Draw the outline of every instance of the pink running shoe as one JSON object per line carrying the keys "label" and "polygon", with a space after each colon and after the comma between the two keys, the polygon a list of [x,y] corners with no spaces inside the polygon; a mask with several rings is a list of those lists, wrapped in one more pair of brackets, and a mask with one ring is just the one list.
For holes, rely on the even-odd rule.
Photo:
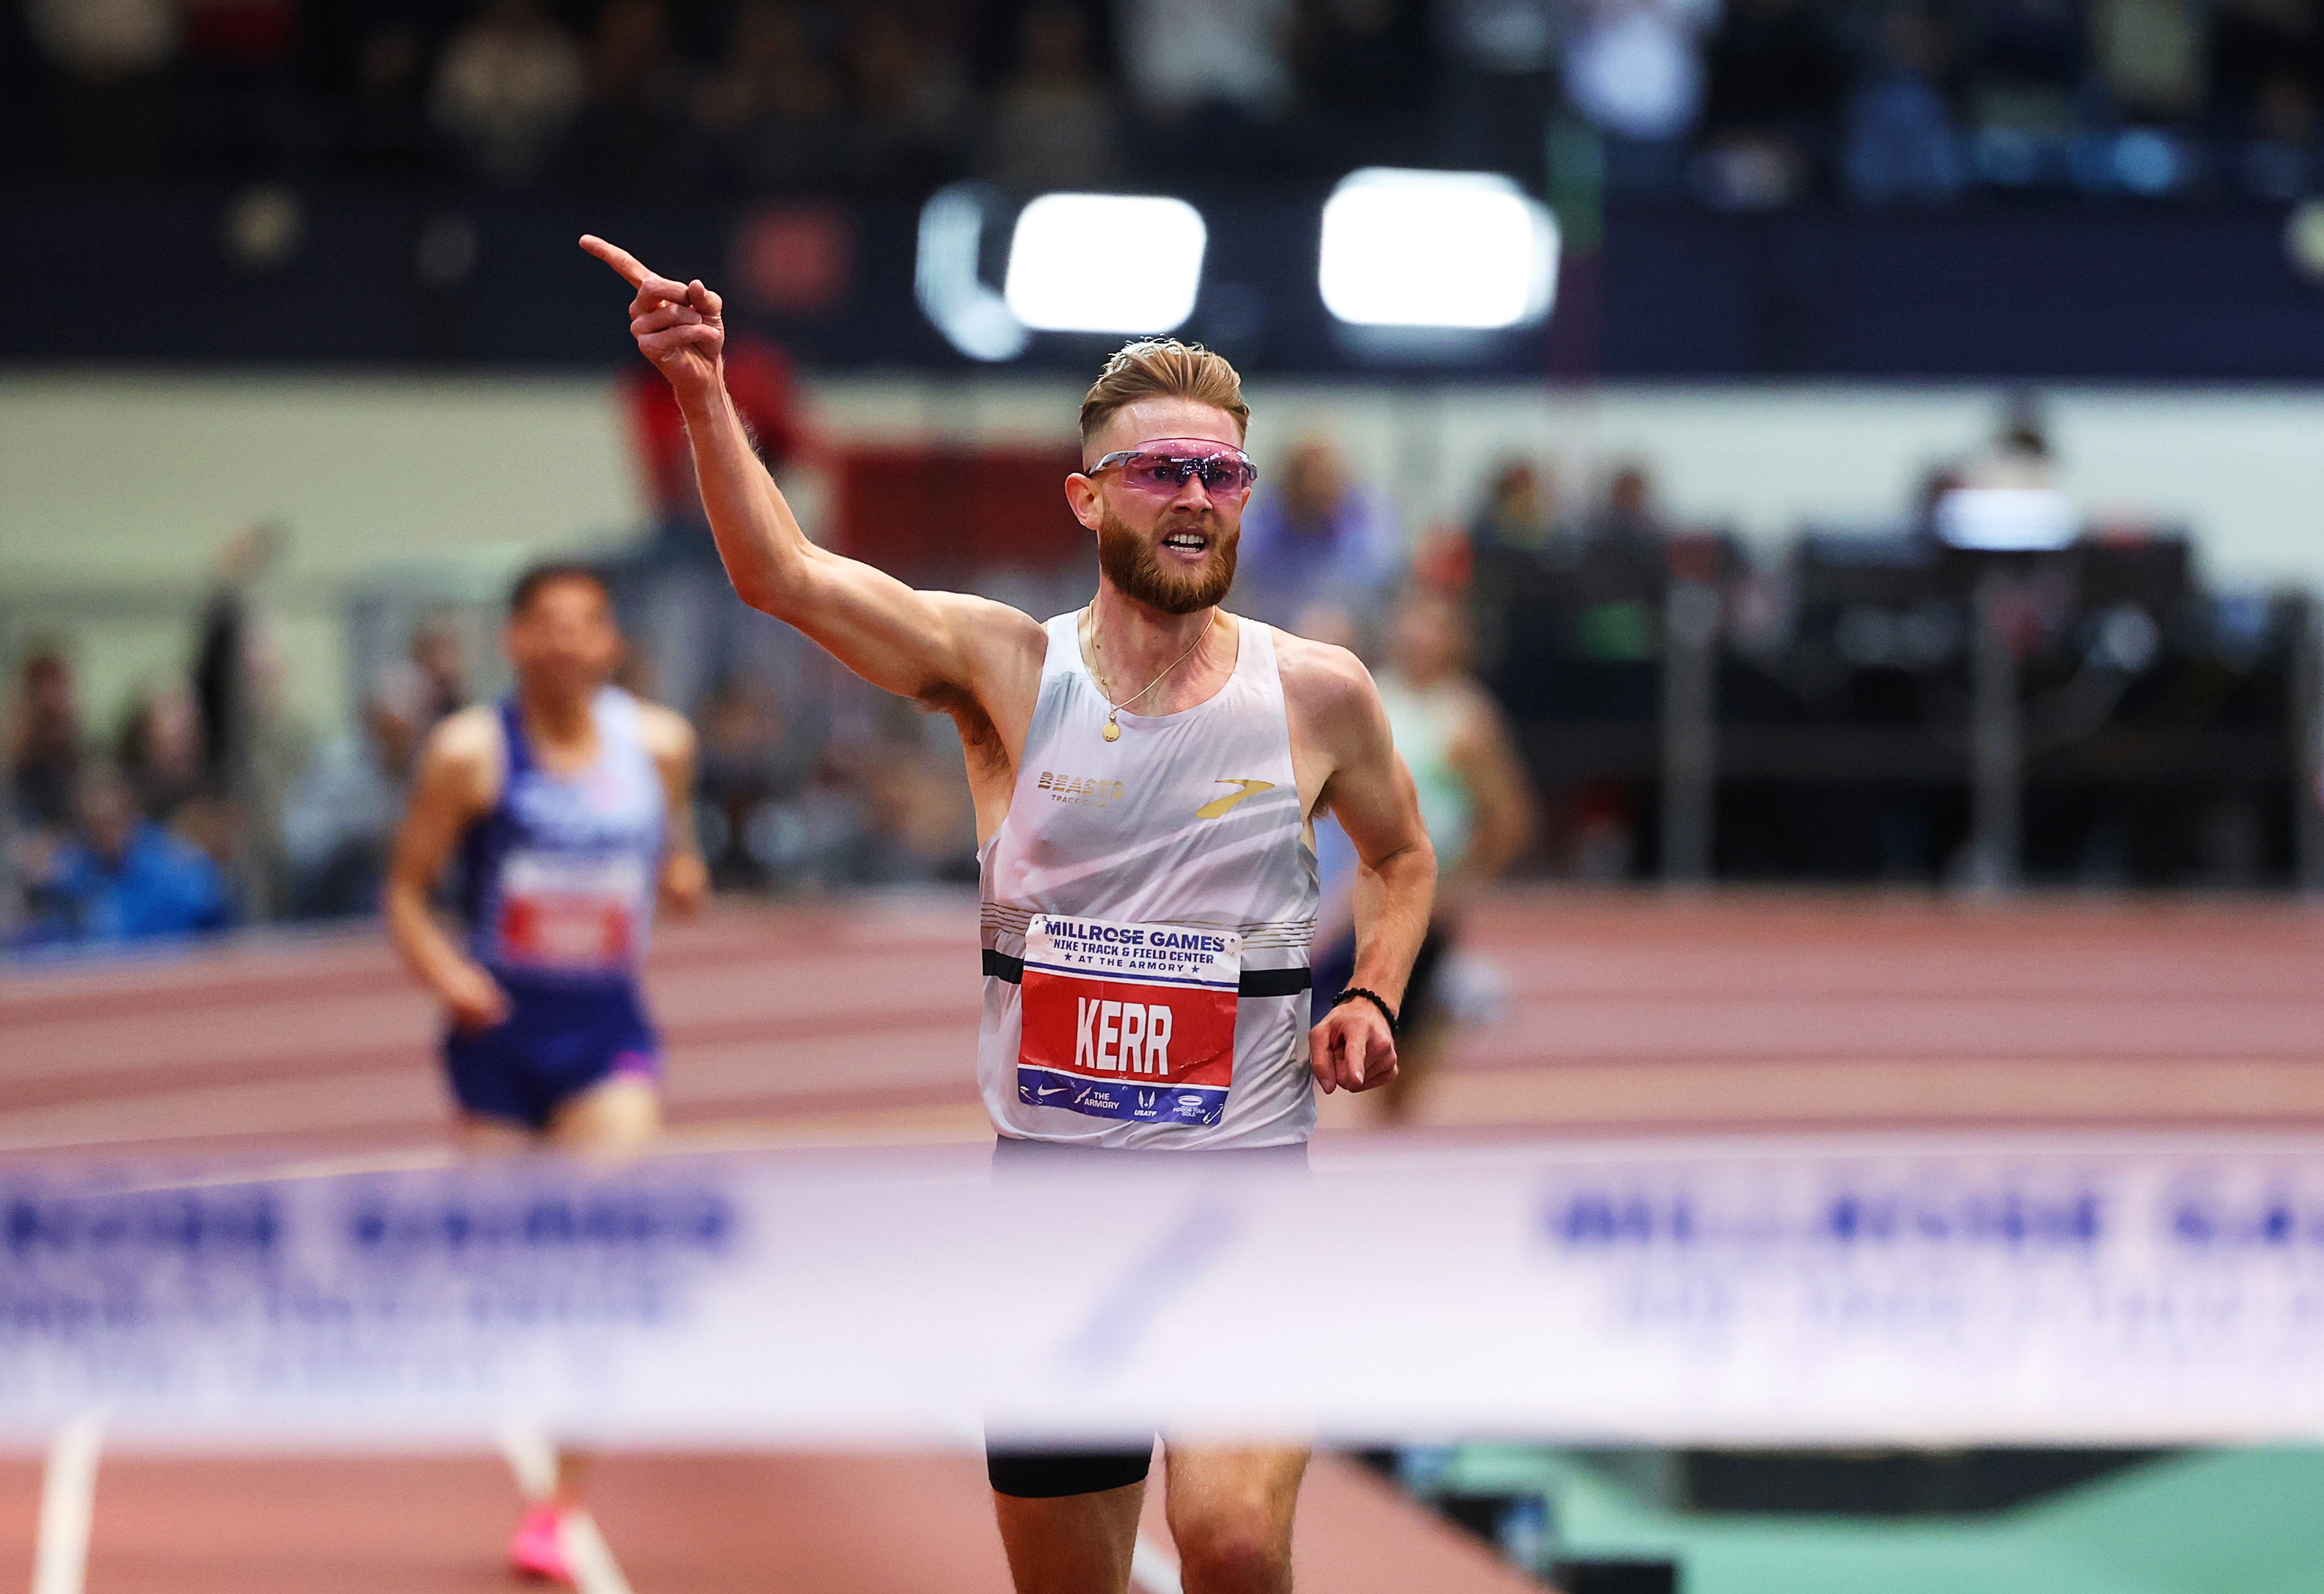
{"label": "pink running shoe", "polygon": [[575,1580],[561,1537],[561,1511],[552,1502],[530,1505],[507,1551],[510,1568],[521,1577],[571,1587]]}

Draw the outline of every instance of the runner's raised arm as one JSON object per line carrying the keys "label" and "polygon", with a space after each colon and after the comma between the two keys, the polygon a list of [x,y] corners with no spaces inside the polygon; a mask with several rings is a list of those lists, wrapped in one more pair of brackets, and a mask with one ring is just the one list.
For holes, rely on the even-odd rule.
{"label": "runner's raised arm", "polygon": [[579,244],[633,285],[631,329],[641,350],[671,384],[691,438],[703,501],[729,577],[743,602],[800,630],[872,684],[960,713],[972,702],[983,706],[993,677],[1029,655],[1037,675],[1043,633],[1037,621],[1004,606],[964,595],[918,591],[872,566],[820,549],[808,540],[756,453],[724,385],[723,301],[698,280],[682,283],[653,273],[629,253],[592,235]]}

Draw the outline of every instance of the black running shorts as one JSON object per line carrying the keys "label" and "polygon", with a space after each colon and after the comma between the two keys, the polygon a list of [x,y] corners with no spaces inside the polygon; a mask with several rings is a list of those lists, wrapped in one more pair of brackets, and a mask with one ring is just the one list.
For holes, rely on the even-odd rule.
{"label": "black running shorts", "polygon": [[1143,1449],[1114,1450],[1010,1450],[987,1448],[988,1476],[994,1493],[1021,1498],[1053,1498],[1106,1491],[1145,1480],[1148,1475],[1152,1451],[1151,1444]]}

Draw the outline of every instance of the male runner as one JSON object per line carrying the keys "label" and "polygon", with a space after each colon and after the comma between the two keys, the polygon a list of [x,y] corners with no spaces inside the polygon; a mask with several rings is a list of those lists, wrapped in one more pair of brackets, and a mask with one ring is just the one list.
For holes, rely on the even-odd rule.
{"label": "male runner", "polygon": [[[1166,340],[1132,343],[1111,359],[1081,410],[1084,468],[1065,483],[1072,509],[1098,539],[1102,582],[1089,607],[1042,624],[1003,604],[922,590],[811,544],[755,456],[723,385],[721,300],[702,284],[659,278],[614,246],[587,236],[581,245],[633,284],[632,334],[675,390],[691,436],[703,499],[730,577],[745,602],[800,629],[867,681],[952,715],[961,729],[982,845],[985,1002],[978,1070],[1003,1163],[1027,1154],[1121,1156],[1136,1150],[1301,1156],[1321,1089],[1370,1089],[1394,1077],[1394,1010],[1428,916],[1435,862],[1371,680],[1352,655],[1224,614],[1243,506],[1256,475],[1241,449],[1248,412],[1233,369],[1213,354]],[[1119,1594],[1126,1589],[1148,1459],[1140,1451],[989,1455],[1001,1533],[1022,1594]],[[1292,1516],[1307,1453],[1293,1447],[1227,1448],[1167,1444],[1169,1520],[1188,1594],[1287,1590]],[[1317,895],[1308,824],[1325,807],[1339,816],[1361,859],[1354,985],[1309,1033],[1306,963]]]}
{"label": "male runner", "polygon": [[[1401,1122],[1412,1115],[1416,1089],[1432,1070],[1452,1028],[1442,989],[1446,955],[1458,941],[1460,917],[1480,891],[1515,862],[1531,841],[1535,821],[1530,781],[1498,705],[1467,670],[1468,626],[1455,607],[1442,595],[1424,592],[1405,598],[1389,620],[1387,663],[1377,682],[1399,753],[1415,779],[1421,814],[1442,869],[1431,925],[1415,960],[1399,1015],[1399,1064],[1396,1080],[1376,1097],[1380,1118]],[[1334,992],[1349,978],[1356,950],[1354,926],[1343,903],[1327,913],[1315,965],[1315,989]]]}
{"label": "male runner", "polygon": [[[698,906],[707,877],[690,830],[695,735],[684,718],[607,684],[622,652],[604,584],[585,567],[545,564],[515,585],[503,641],[517,681],[507,700],[452,714],[429,737],[383,895],[388,931],[408,965],[447,1010],[444,1052],[466,1148],[480,1154],[545,1145],[591,1157],[613,1157],[640,1149],[657,1129],[659,1043],[645,1010],[638,974],[656,897],[682,913]],[[565,1456],[551,1496],[530,1505],[509,1549],[512,1568],[525,1575],[570,1582],[561,1523],[575,1504],[579,1467]],[[467,944],[458,945],[431,916],[429,898],[457,848]]]}

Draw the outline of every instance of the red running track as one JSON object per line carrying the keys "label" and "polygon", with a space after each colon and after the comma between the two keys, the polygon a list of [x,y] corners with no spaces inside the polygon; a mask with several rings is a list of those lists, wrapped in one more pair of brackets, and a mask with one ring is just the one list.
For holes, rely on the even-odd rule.
{"label": "red running track", "polygon": [[[1498,898],[1471,917],[1464,945],[1497,969],[1507,994],[1499,1020],[1459,1034],[1421,1101],[1420,1122],[1446,1129],[1619,1134],[1988,1126],[2315,1126],[2324,1116],[2324,916],[2286,901],[2051,900],[1990,908],[1912,898],[1729,894],[1692,899],[1536,892]],[[432,1058],[436,1018],[374,935],[247,943],[167,961],[22,973],[0,980],[0,1151],[321,1157],[441,1146],[447,1108]],[[936,898],[718,913],[661,936],[650,980],[669,1043],[669,1114],[681,1141],[973,1139],[982,1134],[972,1075],[978,993],[972,904]]]}
{"label": "red running track", "polygon": [[[505,1469],[490,1457],[182,1458],[106,1457],[99,1472],[86,1594],[502,1594],[514,1587],[498,1560],[520,1499]],[[608,1456],[590,1480],[591,1512],[635,1594],[1009,1594],[1010,1587],[980,1460],[965,1456],[727,1454]],[[1328,1594],[1519,1594],[1539,1587],[1502,1567],[1484,1546],[1438,1520],[1351,1461],[1319,1457],[1304,1489],[1294,1556],[1299,1587]],[[30,1566],[38,1467],[0,1461],[0,1556],[16,1569]],[[1149,1491],[1149,1528],[1159,1532],[1158,1490]]]}

